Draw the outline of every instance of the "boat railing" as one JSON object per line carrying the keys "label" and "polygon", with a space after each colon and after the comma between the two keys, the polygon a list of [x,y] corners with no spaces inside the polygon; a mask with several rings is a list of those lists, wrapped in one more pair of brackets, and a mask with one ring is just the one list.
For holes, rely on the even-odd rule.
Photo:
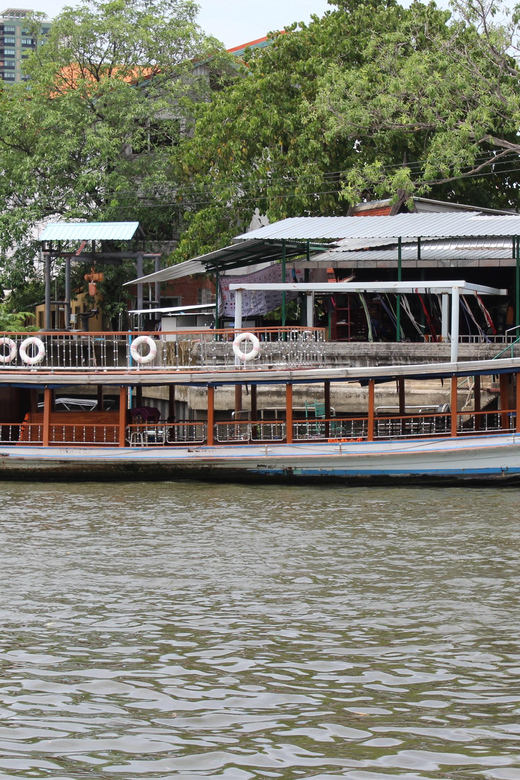
{"label": "boat railing", "polygon": [[154,446],[180,444],[204,444],[207,439],[207,423],[198,421],[182,421],[174,423],[167,422],[130,424],[126,426],[126,435],[125,440],[130,447],[142,446]]}
{"label": "boat railing", "polygon": [[[316,441],[341,442],[414,438],[446,437],[453,435],[452,416],[449,410],[442,412],[422,414],[376,416],[370,422],[368,417],[336,417],[328,419],[296,420],[291,424],[292,442]],[[125,425],[124,440],[126,446],[135,447],[203,445],[208,443],[208,427],[206,421],[179,421],[181,422],[134,423]],[[48,428],[48,441],[50,446],[120,446],[120,426],[116,423],[83,422],[51,422]],[[266,420],[222,421],[215,422],[212,431],[214,444],[249,444],[288,441],[286,420],[267,421]],[[456,414],[456,435],[477,435],[516,432],[517,415],[514,409],[491,411],[463,411]],[[44,445],[44,422],[24,422],[0,424],[0,443],[18,445]]]}
{"label": "boat railing", "polygon": [[[275,328],[179,330],[167,332],[75,332],[69,331],[28,333],[0,332],[0,370],[58,371],[62,370],[95,372],[113,370],[137,371],[186,370],[203,370],[209,368],[230,368],[260,366],[295,367],[309,367],[325,365],[326,328],[275,327]],[[250,333],[258,342],[258,354],[252,359],[243,360],[234,355],[233,342],[239,333]],[[242,341],[241,352],[247,353],[252,348]]]}

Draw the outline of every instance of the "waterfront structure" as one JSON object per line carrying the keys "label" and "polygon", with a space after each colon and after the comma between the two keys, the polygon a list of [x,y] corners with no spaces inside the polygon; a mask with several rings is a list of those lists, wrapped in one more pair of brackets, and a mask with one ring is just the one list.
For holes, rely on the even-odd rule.
{"label": "waterfront structure", "polygon": [[2,46],[0,62],[0,75],[4,82],[9,83],[19,82],[27,79],[22,70],[22,64],[25,57],[41,43],[49,32],[52,24],[51,20],[40,23],[40,37],[35,37],[32,30],[27,26],[27,17],[33,12],[26,9],[9,8],[0,13],[0,39]]}

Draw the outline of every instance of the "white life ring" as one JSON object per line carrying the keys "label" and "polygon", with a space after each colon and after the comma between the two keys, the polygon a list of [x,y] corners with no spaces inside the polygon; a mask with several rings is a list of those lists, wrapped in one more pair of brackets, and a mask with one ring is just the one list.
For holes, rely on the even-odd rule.
{"label": "white life ring", "polygon": [[[46,353],[44,344],[42,340],[36,337],[29,337],[20,344],[19,351],[20,356],[23,362],[28,365],[35,365],[41,363]],[[31,346],[37,347],[37,352],[34,356],[29,356],[26,349]]]}
{"label": "white life ring", "polygon": [[[0,337],[0,364],[10,364],[16,358],[17,354],[17,347],[15,342],[11,339],[7,337]],[[9,347],[9,354],[4,354],[1,350],[1,346],[5,345]]]}
{"label": "white life ring", "polygon": [[[157,347],[155,341],[151,338],[147,336],[139,336],[131,343],[130,352],[133,359],[139,364],[145,364],[151,362],[157,356]],[[138,348],[141,344],[146,344],[149,348],[148,354],[142,355]]]}
{"label": "white life ring", "polygon": [[[257,357],[260,352],[260,343],[258,339],[254,334],[248,333],[240,333],[235,339],[233,343],[233,352],[237,358],[244,361],[248,361]],[[249,341],[252,345],[252,349],[247,352],[240,351],[240,346],[243,341]]]}

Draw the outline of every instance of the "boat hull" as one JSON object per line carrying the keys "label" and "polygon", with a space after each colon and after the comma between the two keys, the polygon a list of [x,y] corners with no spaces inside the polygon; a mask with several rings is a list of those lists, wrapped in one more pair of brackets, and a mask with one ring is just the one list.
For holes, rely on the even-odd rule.
{"label": "boat hull", "polygon": [[339,484],[474,484],[497,483],[520,484],[520,437],[505,435],[377,442],[309,443],[225,446],[116,448],[112,447],[36,447],[18,445],[0,447],[0,480],[65,481],[150,481],[195,479],[207,481]]}

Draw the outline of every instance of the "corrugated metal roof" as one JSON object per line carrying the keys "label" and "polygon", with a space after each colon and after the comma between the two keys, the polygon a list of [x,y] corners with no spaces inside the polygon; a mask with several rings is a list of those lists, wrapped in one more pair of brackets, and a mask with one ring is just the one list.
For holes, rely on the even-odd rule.
{"label": "corrugated metal roof", "polygon": [[377,216],[363,220],[358,217],[293,217],[238,236],[233,240],[237,242],[254,239],[268,241],[292,240],[297,241],[342,241],[344,248],[348,247],[349,241],[363,239],[365,246],[377,246],[381,241],[396,240],[400,238],[404,240],[415,240],[419,238],[446,238],[520,235],[520,215],[503,215],[492,216],[475,213],[421,213],[419,214],[401,214],[393,216]]}
{"label": "corrugated metal roof", "polygon": [[[277,244],[273,244],[268,242],[251,240],[225,247],[206,254],[172,266],[146,276],[130,281],[125,284],[162,282],[168,281],[197,273],[204,273],[213,272],[217,269],[221,272],[241,267],[281,259],[281,247]],[[298,245],[287,246],[286,254],[287,258],[302,254],[306,251],[304,246]]]}
{"label": "corrugated metal roof", "polygon": [[[434,241],[421,242],[420,259],[424,261],[429,260],[462,261],[480,261],[489,259],[514,261],[512,254],[512,238],[500,238],[450,239]],[[397,262],[397,249],[394,243],[390,249],[386,246],[375,249],[351,249],[351,242],[348,242],[348,249],[341,241],[338,246],[313,256],[312,261],[316,263],[343,262],[347,265],[353,262],[359,263],[380,261]],[[418,248],[416,243],[402,244],[401,257],[403,262],[418,260]]]}
{"label": "corrugated metal roof", "polygon": [[134,236],[139,227],[139,222],[95,222],[93,223],[81,222],[75,223],[51,223],[47,225],[42,234],[40,240],[43,241],[79,241],[102,240],[131,240]]}

